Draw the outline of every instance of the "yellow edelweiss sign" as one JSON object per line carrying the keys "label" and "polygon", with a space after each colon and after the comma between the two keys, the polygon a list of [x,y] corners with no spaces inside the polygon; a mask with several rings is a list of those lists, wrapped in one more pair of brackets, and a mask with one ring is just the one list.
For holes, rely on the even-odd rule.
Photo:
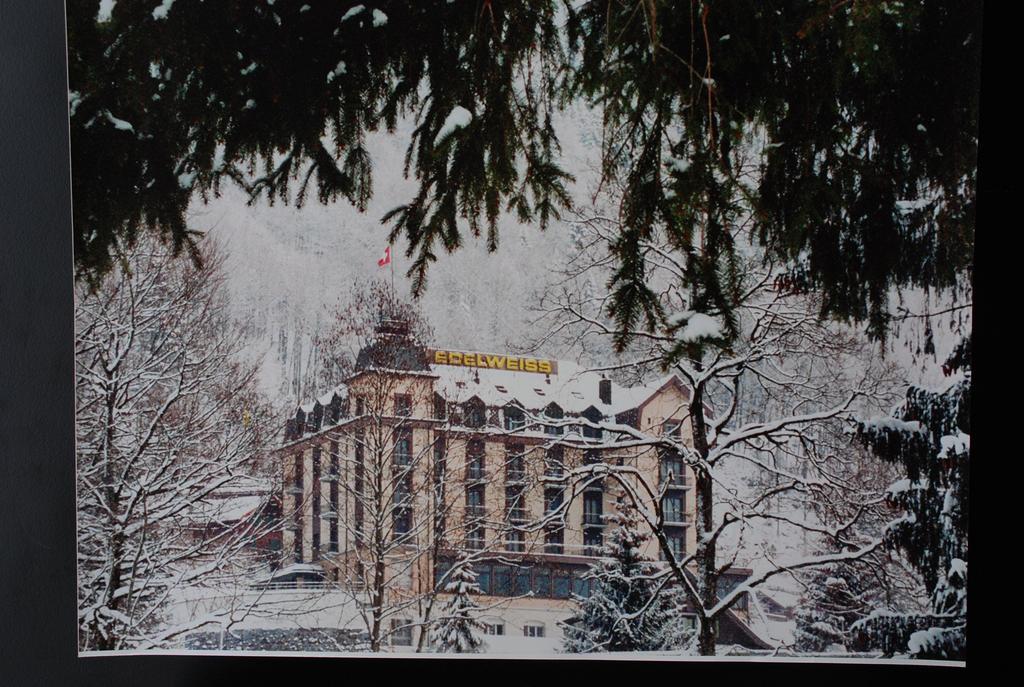
{"label": "yellow edelweiss sign", "polygon": [[443,350],[429,350],[428,353],[433,364],[483,368],[546,374],[557,374],[557,361],[517,356]]}

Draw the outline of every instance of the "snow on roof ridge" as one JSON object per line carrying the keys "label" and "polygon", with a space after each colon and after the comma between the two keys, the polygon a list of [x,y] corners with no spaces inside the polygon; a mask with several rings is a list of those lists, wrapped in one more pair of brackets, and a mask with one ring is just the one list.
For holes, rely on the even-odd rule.
{"label": "snow on roof ridge", "polygon": [[557,373],[548,374],[501,369],[431,364],[431,370],[439,377],[435,389],[451,400],[463,402],[475,396],[491,406],[506,405],[514,400],[527,409],[541,409],[554,402],[565,411],[578,413],[592,407],[609,416],[638,407],[676,375],[668,374],[646,384],[626,388],[611,379],[611,405],[600,401],[599,381],[607,378],[601,370],[590,369],[572,360],[557,360]]}

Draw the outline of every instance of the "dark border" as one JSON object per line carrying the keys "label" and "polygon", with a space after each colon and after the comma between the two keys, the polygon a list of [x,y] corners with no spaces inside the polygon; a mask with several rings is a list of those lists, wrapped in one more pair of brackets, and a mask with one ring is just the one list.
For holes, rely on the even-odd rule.
{"label": "dark border", "polygon": [[[851,675],[927,673],[959,681],[963,674],[959,669],[874,665],[617,663],[492,660],[463,662],[445,660],[152,657],[76,658],[74,549],[72,264],[64,16],[61,0],[0,0],[0,300],[0,528],[0,682],[11,685],[96,684],[108,685],[225,684],[255,678],[308,679],[310,674],[337,679],[367,670],[378,681],[383,673],[400,672],[418,680],[508,677],[535,684],[574,680],[597,669],[606,680],[619,673],[675,682],[708,671],[718,676],[737,671],[758,680],[767,675],[822,673],[836,669]],[[1013,119],[1016,61],[1007,56],[1014,43],[1007,34],[1018,25],[995,14],[1003,3],[989,3],[986,7],[978,225],[986,228],[976,250],[977,300],[975,385],[976,454],[987,453],[983,467],[1015,461],[1018,451],[999,452],[998,421],[980,410],[982,394],[1000,394],[991,376],[1002,374],[1001,356],[990,329],[1019,319],[997,305],[1002,296],[1020,294],[1020,264],[1002,272],[992,264],[995,241],[1007,240],[1017,227],[1000,220],[1016,217],[1011,202],[1019,170],[1008,167],[1010,150],[1022,127]],[[978,564],[988,542],[979,542],[982,498],[974,497],[972,517],[972,639],[968,665],[977,664],[987,640],[980,636],[995,614],[986,614],[988,577]],[[993,545],[1007,552],[1015,550],[1012,527]],[[972,469],[973,493],[992,484]],[[1015,612],[1013,598],[995,600],[1002,611]],[[1002,287],[990,289],[998,277]],[[1004,64],[1008,75],[997,73]]]}

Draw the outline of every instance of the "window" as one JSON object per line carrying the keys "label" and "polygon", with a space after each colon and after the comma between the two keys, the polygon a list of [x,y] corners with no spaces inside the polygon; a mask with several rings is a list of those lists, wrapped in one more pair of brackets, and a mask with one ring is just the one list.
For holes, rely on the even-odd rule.
{"label": "window", "polygon": [[294,539],[293,560],[297,563],[301,563],[303,559],[303,530],[301,524],[294,530]]}
{"label": "window", "polygon": [[470,550],[482,550],[484,546],[485,534],[485,529],[481,526],[477,526],[469,529],[466,535],[466,548]]}
{"label": "window", "polygon": [[564,476],[564,451],[562,446],[553,446],[547,450],[545,458],[545,476],[551,478],[560,478]]}
{"label": "window", "polygon": [[[594,424],[600,424],[604,419],[602,413],[592,406],[582,413],[582,417]],[[602,438],[603,432],[601,428],[596,428],[583,424],[582,434],[586,438],[598,439]]]}
{"label": "window", "polygon": [[303,489],[303,457],[301,452],[294,455],[293,476],[293,485],[291,490],[294,495],[294,518],[293,523],[294,541],[293,558],[295,562],[302,562],[303,558],[303,527],[301,517],[301,512]]}
{"label": "window", "polygon": [[[562,420],[564,417],[564,413],[560,407],[554,403],[550,403],[545,410],[545,417],[549,420]],[[563,434],[564,429],[562,426],[554,425],[545,425],[544,430],[546,434],[553,435],[559,435]]]}
{"label": "window", "polygon": [[511,431],[521,430],[526,424],[526,418],[525,414],[520,408],[513,406],[506,406],[504,412],[504,429]]}
{"label": "window", "polygon": [[483,594],[491,594],[491,569],[489,565],[473,566],[477,574],[477,584]]}
{"label": "window", "polygon": [[567,573],[556,573],[553,582],[553,595],[555,598],[564,599],[569,598],[571,587],[571,576]]}
{"label": "window", "polygon": [[[329,521],[329,551],[336,554],[339,550],[339,542],[338,519],[335,517]],[[337,479],[332,479],[329,484],[329,490],[330,508],[331,512],[337,515],[339,506],[339,489]],[[329,474],[337,478],[339,466],[338,441],[332,441],[330,445],[330,461]]]}
{"label": "window", "polygon": [[435,587],[438,587],[444,577],[452,567],[452,562],[444,560],[440,560],[435,563],[434,570],[434,583]]}
{"label": "window", "polygon": [[596,556],[600,555],[603,544],[603,534],[601,529],[592,527],[584,529],[583,541],[584,545],[584,555],[592,556]]}
{"label": "window", "polygon": [[507,448],[506,471],[506,480],[510,482],[520,482],[526,479],[525,462],[525,452],[523,444],[510,444]]}
{"label": "window", "polygon": [[681,430],[682,422],[677,420],[667,420],[662,424],[663,436],[668,438],[677,439],[681,438]]}
{"label": "window", "polygon": [[513,530],[509,530],[506,534],[505,549],[510,552],[525,552],[525,539],[523,531]]}
{"label": "window", "polygon": [[304,467],[303,462],[303,457],[301,452],[295,454],[294,458],[293,473],[293,479],[294,493],[300,496],[303,491],[303,483],[304,479],[303,471]]}
{"label": "window", "polygon": [[361,416],[365,414],[365,404],[363,398],[356,398],[355,403],[355,416]]}
{"label": "window", "polygon": [[660,461],[659,472],[660,484],[674,487],[685,486],[686,480],[684,465],[682,458],[676,452],[663,451]]}
{"label": "window", "polygon": [[485,516],[485,489],[483,485],[466,487],[466,516],[467,520],[479,519]]}
{"label": "window", "polygon": [[446,439],[444,435],[438,435],[435,441],[434,448],[433,485],[433,504],[435,516],[435,537],[442,537],[446,528],[445,487],[446,463]]}
{"label": "window", "polygon": [[548,515],[558,510],[564,503],[564,487],[549,487],[544,489],[544,495],[545,515]]}
{"label": "window", "polygon": [[[685,529],[678,530],[674,528],[670,530],[666,528],[666,537],[670,551],[677,561],[683,557],[685,553]],[[669,560],[663,550],[662,555],[662,560]]]}
{"label": "window", "polygon": [[551,597],[551,579],[550,572],[546,569],[536,569],[534,576],[534,585],[533,590],[535,595],[541,597]]}
{"label": "window", "polygon": [[314,562],[320,559],[321,533],[321,487],[320,483],[321,463],[321,448],[317,446],[312,449],[312,489],[311,522],[312,537],[311,546],[311,558]]}
{"label": "window", "polygon": [[528,594],[531,592],[531,573],[529,568],[523,568],[518,571],[515,576],[515,582],[514,593],[516,596],[520,596]]}
{"label": "window", "polygon": [[603,492],[585,492],[583,496],[583,505],[584,507],[583,520],[584,525],[603,525]]}
{"label": "window", "polygon": [[411,531],[412,501],[412,477],[411,473],[406,473],[395,485],[393,496],[393,528],[396,538],[407,534]]}
{"label": "window", "polygon": [[510,596],[512,592],[512,576],[511,569],[507,566],[494,566],[493,594],[496,596]]}
{"label": "window", "polygon": [[545,545],[544,547],[545,553],[554,554],[560,554],[564,553],[564,528],[560,526],[556,526],[550,528],[545,531]]}
{"label": "window", "polygon": [[444,398],[437,394],[435,394],[433,398],[433,419],[444,420],[447,416],[447,406]]}
{"label": "window", "polygon": [[394,646],[412,646],[413,641],[411,620],[407,619],[391,619],[391,644]]}
{"label": "window", "polygon": [[574,574],[572,581],[573,585],[573,594],[579,597],[586,598],[590,596],[591,592],[591,580]]}
{"label": "window", "polygon": [[355,442],[354,455],[355,459],[354,480],[354,490],[356,495],[354,506],[354,525],[357,535],[363,533],[364,511],[362,497],[364,493],[364,433],[358,432],[355,437]]}
{"label": "window", "polygon": [[684,522],[684,494],[678,493],[670,493],[663,497],[662,502],[662,511],[665,523],[680,523]]}
{"label": "window", "polygon": [[411,432],[407,430],[402,430],[397,432],[393,458],[395,466],[406,467],[412,464],[412,439]]}
{"label": "window", "polygon": [[484,623],[484,631],[486,635],[499,636],[503,636],[505,633],[505,626],[501,623]]}
{"label": "window", "polygon": [[411,415],[412,407],[412,397],[408,394],[395,394],[394,399],[394,414],[397,416],[407,416]]}
{"label": "window", "polygon": [[486,419],[484,403],[479,398],[472,398],[464,404],[463,412],[464,416],[463,421],[464,425],[471,428],[479,428],[484,426]]}
{"label": "window", "polygon": [[479,480],[485,478],[484,470],[485,468],[485,455],[484,442],[479,440],[473,440],[467,443],[466,453],[467,457],[466,476],[466,480]]}
{"label": "window", "polygon": [[527,512],[525,506],[524,485],[520,484],[507,486],[505,498],[506,502],[506,514],[509,522],[524,522],[527,518]]}
{"label": "window", "polygon": [[543,625],[535,624],[524,625],[524,636],[532,638],[543,638],[545,635],[545,629]]}

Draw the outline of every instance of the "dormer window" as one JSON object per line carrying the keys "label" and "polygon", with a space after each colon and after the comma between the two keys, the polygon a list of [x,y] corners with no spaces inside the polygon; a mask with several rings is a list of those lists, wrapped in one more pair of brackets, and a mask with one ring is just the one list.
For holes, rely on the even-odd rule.
{"label": "dormer window", "polygon": [[447,406],[444,398],[438,394],[434,394],[433,401],[433,415],[434,419],[443,420],[447,418]]}
{"label": "dormer window", "polygon": [[[564,417],[564,412],[557,404],[551,403],[546,408],[544,412],[545,418],[549,420],[562,420]],[[545,433],[551,435],[559,435],[563,434],[564,430],[563,426],[545,425]]]}
{"label": "dormer window", "polygon": [[[604,419],[602,413],[592,406],[581,414],[583,418],[594,424],[600,424]],[[596,439],[601,439],[603,434],[602,428],[594,427],[584,424],[582,427],[582,433],[585,438]]]}
{"label": "dormer window", "polygon": [[526,426],[526,417],[524,412],[521,408],[514,406],[506,406],[504,412],[504,426],[506,430],[512,431],[516,431]]}
{"label": "dormer window", "polygon": [[478,398],[474,397],[465,403],[463,409],[463,424],[468,427],[473,428],[479,428],[484,426],[486,421],[485,407],[482,401]]}

